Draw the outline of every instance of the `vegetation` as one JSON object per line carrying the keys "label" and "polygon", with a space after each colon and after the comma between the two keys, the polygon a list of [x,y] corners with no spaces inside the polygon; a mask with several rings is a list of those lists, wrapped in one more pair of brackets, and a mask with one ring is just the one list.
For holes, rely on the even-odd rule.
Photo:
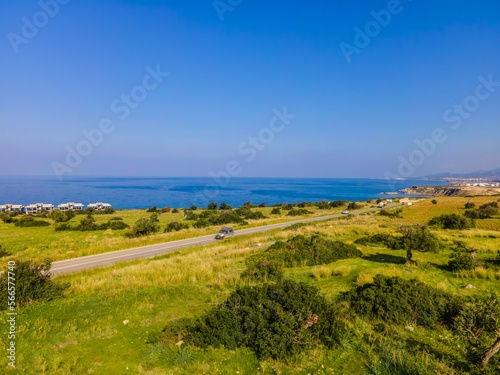
{"label": "vegetation", "polygon": [[[0,274],[0,310],[5,310],[12,308],[21,307],[36,301],[49,301],[63,296],[64,292],[69,286],[68,284],[55,283],[51,279],[50,269],[51,265],[51,260],[46,260],[43,264],[38,264],[28,261],[13,261]],[[14,277],[9,278],[10,274]]]}
{"label": "vegetation", "polygon": [[[492,197],[441,197],[437,206],[429,199],[419,200],[411,207],[405,207],[402,217],[388,219],[377,214],[353,216],[278,229],[263,233],[235,237],[228,241],[181,250],[159,257],[118,263],[113,266],[56,276],[52,281],[58,284],[70,283],[63,299],[40,300],[18,308],[17,329],[21,338],[17,342],[17,368],[10,369],[5,358],[0,358],[0,365],[6,374],[130,373],[147,374],[191,374],[195,373],[284,374],[329,373],[352,374],[401,374],[490,375],[500,373],[500,355],[496,353],[483,365],[482,357],[496,348],[495,325],[491,318],[497,317],[491,292],[500,289],[500,219],[496,216],[476,221],[476,228],[452,231],[433,227],[430,232],[446,245],[441,252],[413,252],[415,263],[403,264],[405,250],[399,242],[403,237],[398,228],[404,226],[426,225],[432,218],[442,215],[463,212],[465,203],[472,202],[477,208],[491,201]],[[241,346],[229,351],[225,346],[200,348],[169,329],[162,333],[163,328],[197,321],[222,304],[237,290],[262,286],[261,282],[292,280],[320,289],[320,295],[334,307],[339,324],[338,345],[327,346],[319,338],[283,359],[259,357],[250,346]],[[5,265],[10,259],[53,257],[62,259],[213,233],[217,227],[193,228],[166,233],[159,231],[147,236],[128,239],[121,230],[54,232],[55,222],[50,217],[50,227],[22,228],[0,221],[1,244],[12,254],[2,258]],[[375,284],[378,275],[409,282],[413,285],[423,284],[457,303],[458,308],[431,324],[397,323],[349,311],[349,301],[341,301],[338,297],[362,286]],[[286,242],[298,234],[308,238],[315,235],[349,244],[355,242],[365,255],[318,265],[298,264],[296,268],[260,263],[257,270],[268,276],[240,278],[249,258],[265,252],[267,248],[278,241]],[[449,266],[457,238],[476,253],[474,270],[452,271]],[[143,210],[125,210],[118,212],[123,222],[133,227],[137,220],[151,217]],[[287,221],[285,216],[270,215],[273,207],[251,207],[252,211],[261,212],[267,217],[248,226]],[[158,216],[157,226],[164,228],[173,220],[184,224],[182,213],[173,211]],[[113,216],[92,214],[96,225],[112,222]],[[79,215],[69,221],[56,224],[76,227],[85,216]],[[9,332],[8,323],[1,320],[0,331]],[[303,205],[316,214],[322,213],[309,203]],[[0,335],[0,344],[7,347],[7,335]],[[385,314],[395,314],[390,304]],[[370,239],[365,245],[356,239]],[[436,311],[436,298],[430,316]],[[417,305],[420,316],[426,315]],[[398,246],[388,246],[391,240]],[[198,208],[197,215],[206,211]],[[178,333],[189,333],[183,328]]]}
{"label": "vegetation", "polygon": [[436,235],[431,232],[424,226],[415,225],[417,226],[401,226],[397,231],[402,235],[401,242],[402,247],[406,252],[406,263],[411,263],[412,261],[413,251],[426,252],[431,252],[436,253],[443,249],[443,243],[438,239]]}
{"label": "vegetation", "polygon": [[168,337],[181,338],[185,342],[203,348],[210,346],[217,348],[222,347],[231,350],[242,347],[250,348],[259,359],[285,359],[298,354],[319,344],[330,348],[339,343],[346,329],[339,318],[339,309],[327,302],[318,289],[304,283],[299,283],[289,280],[284,280],[274,284],[266,284],[255,286],[238,288],[222,303],[199,318],[172,326],[167,326],[163,332]]}
{"label": "vegetation", "polygon": [[391,210],[383,209],[379,211],[379,215],[382,216],[393,218],[399,218],[403,217],[401,215],[404,209],[398,208],[394,210]]}
{"label": "vegetation", "polygon": [[402,325],[413,324],[430,327],[438,323],[451,322],[457,309],[457,302],[449,295],[436,289],[432,288],[417,280],[406,280],[401,278],[378,275],[374,279],[373,283],[363,285],[344,294],[341,299],[349,302],[350,306],[356,313],[368,318]]}
{"label": "vegetation", "polygon": [[19,219],[15,221],[15,226],[18,227],[39,227],[48,226],[51,224],[43,220],[35,220],[35,218],[31,215],[26,215],[24,216],[23,216]]}
{"label": "vegetation", "polygon": [[300,216],[310,214],[313,212],[307,210],[307,209],[300,208],[298,209],[291,209],[287,214],[287,216]]}
{"label": "vegetation", "polygon": [[451,255],[450,256],[450,260],[448,263],[449,268],[453,271],[471,270],[475,269],[478,264],[477,257],[477,250],[471,247],[469,247],[462,241],[455,241],[455,246]]}
{"label": "vegetation", "polygon": [[175,221],[173,222],[171,222],[166,226],[165,231],[166,232],[180,231],[181,230],[186,229],[190,228],[188,227],[190,226],[184,223],[180,223]]}
{"label": "vegetation", "polygon": [[347,207],[348,210],[354,210],[362,208],[362,205],[358,204],[360,203],[354,202],[350,202]]}
{"label": "vegetation", "polygon": [[469,229],[474,227],[474,221],[469,218],[455,214],[444,214],[430,220],[428,225],[431,226],[442,229],[453,229],[458,230]]}

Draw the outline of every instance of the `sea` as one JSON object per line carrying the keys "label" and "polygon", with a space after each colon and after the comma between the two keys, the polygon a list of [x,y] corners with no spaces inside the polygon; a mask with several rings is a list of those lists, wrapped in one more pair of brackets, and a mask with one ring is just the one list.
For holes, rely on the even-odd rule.
{"label": "sea", "polygon": [[210,202],[224,202],[233,206],[240,206],[247,201],[256,204],[297,203],[305,201],[340,200],[354,201],[401,196],[410,196],[400,193],[393,195],[386,194],[414,185],[444,185],[444,181],[361,179],[335,178],[236,178],[215,180],[211,178],[181,177],[78,177],[66,178],[61,181],[54,177],[0,176],[0,204],[18,204],[47,203],[57,205],[62,203],[73,202],[86,204],[98,202],[110,203],[116,209],[127,209],[148,208],[154,206],[160,207],[183,208],[192,206],[205,207]]}

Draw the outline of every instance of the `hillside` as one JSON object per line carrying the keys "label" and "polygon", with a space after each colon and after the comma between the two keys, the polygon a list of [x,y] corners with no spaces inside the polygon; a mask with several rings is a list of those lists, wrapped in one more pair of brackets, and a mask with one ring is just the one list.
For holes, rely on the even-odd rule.
{"label": "hillside", "polygon": [[400,192],[407,194],[430,196],[489,196],[500,195],[500,187],[490,187],[468,186],[411,186],[411,187],[403,189]]}

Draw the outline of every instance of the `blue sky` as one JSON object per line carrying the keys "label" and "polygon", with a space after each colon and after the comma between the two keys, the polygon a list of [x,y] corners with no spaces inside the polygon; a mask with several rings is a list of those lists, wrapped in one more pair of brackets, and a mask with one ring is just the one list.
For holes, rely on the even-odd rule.
{"label": "blue sky", "polygon": [[[496,1],[343,1],[295,1],[225,0],[63,1],[49,0],[16,2],[0,0],[0,131],[0,174],[79,176],[207,176],[224,172],[240,176],[285,177],[359,177],[382,178],[388,174],[397,177],[411,177],[440,172],[463,172],[500,167],[500,85],[500,42],[500,3]],[[109,119],[108,128],[91,143],[82,132],[92,132]],[[272,120],[285,109],[290,114],[285,123]],[[354,39],[360,30],[370,42],[365,46]],[[425,143],[440,128],[439,142]],[[134,92],[138,101],[122,99]],[[163,72],[156,82],[151,70]],[[341,46],[354,52],[347,59]],[[460,114],[454,105],[467,105]],[[422,141],[428,149],[421,149],[415,141]]]}

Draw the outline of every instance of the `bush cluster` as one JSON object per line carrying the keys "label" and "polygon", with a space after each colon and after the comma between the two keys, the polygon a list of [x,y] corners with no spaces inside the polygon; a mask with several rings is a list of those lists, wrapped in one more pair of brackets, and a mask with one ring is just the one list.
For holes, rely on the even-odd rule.
{"label": "bush cluster", "polygon": [[256,212],[252,211],[249,207],[245,206],[240,208],[239,208],[234,211],[235,213],[244,219],[249,220],[253,220],[266,219],[265,215],[261,212]]}
{"label": "bush cluster", "polygon": [[442,229],[453,229],[460,230],[469,229],[474,227],[474,222],[472,219],[456,214],[445,214],[432,218],[427,225]]}
{"label": "bush cluster", "polygon": [[207,210],[198,216],[197,221],[192,225],[196,228],[204,228],[213,225],[223,225],[232,223],[242,225],[248,224],[245,220],[232,210],[227,211]]}
{"label": "bush cluster", "polygon": [[247,263],[250,267],[265,261],[277,266],[286,267],[293,267],[299,265],[305,265],[310,266],[331,263],[338,260],[357,257],[361,257],[362,253],[353,245],[347,244],[339,241],[335,241],[319,235],[314,235],[307,237],[301,235],[297,235],[285,242],[281,241],[277,241],[262,253],[254,255],[248,258]]}
{"label": "bush cluster", "polygon": [[184,320],[175,325],[167,326],[163,331],[165,336],[181,336],[184,342],[203,348],[210,346],[221,347],[231,350],[241,347],[250,348],[259,359],[285,359],[321,343],[330,348],[336,345],[346,332],[344,324],[340,319],[339,309],[319,294],[319,290],[309,285],[288,280],[282,280],[275,284],[266,284],[250,287],[243,287],[236,290],[222,303],[195,320]]}
{"label": "bush cluster", "polygon": [[396,277],[389,277],[377,275],[373,282],[356,288],[343,294],[341,299],[349,302],[352,310],[356,313],[369,318],[399,324],[406,324],[411,323],[429,327],[437,323],[450,323],[457,312],[458,304],[453,297],[441,291],[428,286],[417,280],[407,280]]}
{"label": "bush cluster", "polygon": [[464,242],[460,241],[455,241],[455,245],[452,252],[450,256],[450,260],[448,263],[449,268],[453,271],[472,270],[476,267],[478,262],[476,257],[477,253],[476,249],[468,247]]}
{"label": "bush cluster", "polygon": [[499,209],[498,203],[496,202],[491,202],[484,204],[477,209],[467,209],[464,214],[467,217],[471,219],[483,219],[490,218],[494,216],[498,215]]}
{"label": "bush cluster", "polygon": [[[41,264],[36,264],[30,261],[15,261],[15,266],[14,270],[16,277],[16,282],[15,297],[16,307],[22,306],[37,301],[48,301],[53,299],[62,297],[66,288],[69,287],[69,284],[64,284],[56,283],[51,280],[51,275],[50,270],[51,264],[51,260],[47,260]],[[7,268],[3,273],[0,273],[0,310],[7,310],[9,298],[8,280],[8,272]]]}
{"label": "bush cluster", "polygon": [[400,218],[402,217],[401,214],[403,211],[403,209],[401,208],[397,208],[397,209],[389,211],[390,210],[383,209],[379,211],[379,215],[388,217],[393,218]]}
{"label": "bush cluster", "polygon": [[164,231],[165,232],[180,231],[180,230],[189,228],[189,225],[185,223],[181,223],[173,221],[175,222],[169,222]]}
{"label": "bush cluster", "polygon": [[43,227],[48,226],[51,224],[43,220],[35,220],[35,218],[31,215],[26,215],[24,216],[23,216],[15,222],[15,226],[20,227]]}
{"label": "bush cluster", "polygon": [[78,225],[72,226],[68,223],[64,222],[55,226],[55,231],[92,231],[112,229],[113,230],[121,230],[129,228],[130,226],[124,222],[123,222],[121,218],[116,217],[111,219],[107,222],[97,224],[92,214],[88,214],[86,218],[82,219]]}
{"label": "bush cluster", "polygon": [[157,223],[158,221],[157,216],[156,218],[154,212],[150,218],[142,218],[136,221],[134,227],[125,235],[128,237],[133,238],[145,236],[152,234],[158,231],[159,227]]}

